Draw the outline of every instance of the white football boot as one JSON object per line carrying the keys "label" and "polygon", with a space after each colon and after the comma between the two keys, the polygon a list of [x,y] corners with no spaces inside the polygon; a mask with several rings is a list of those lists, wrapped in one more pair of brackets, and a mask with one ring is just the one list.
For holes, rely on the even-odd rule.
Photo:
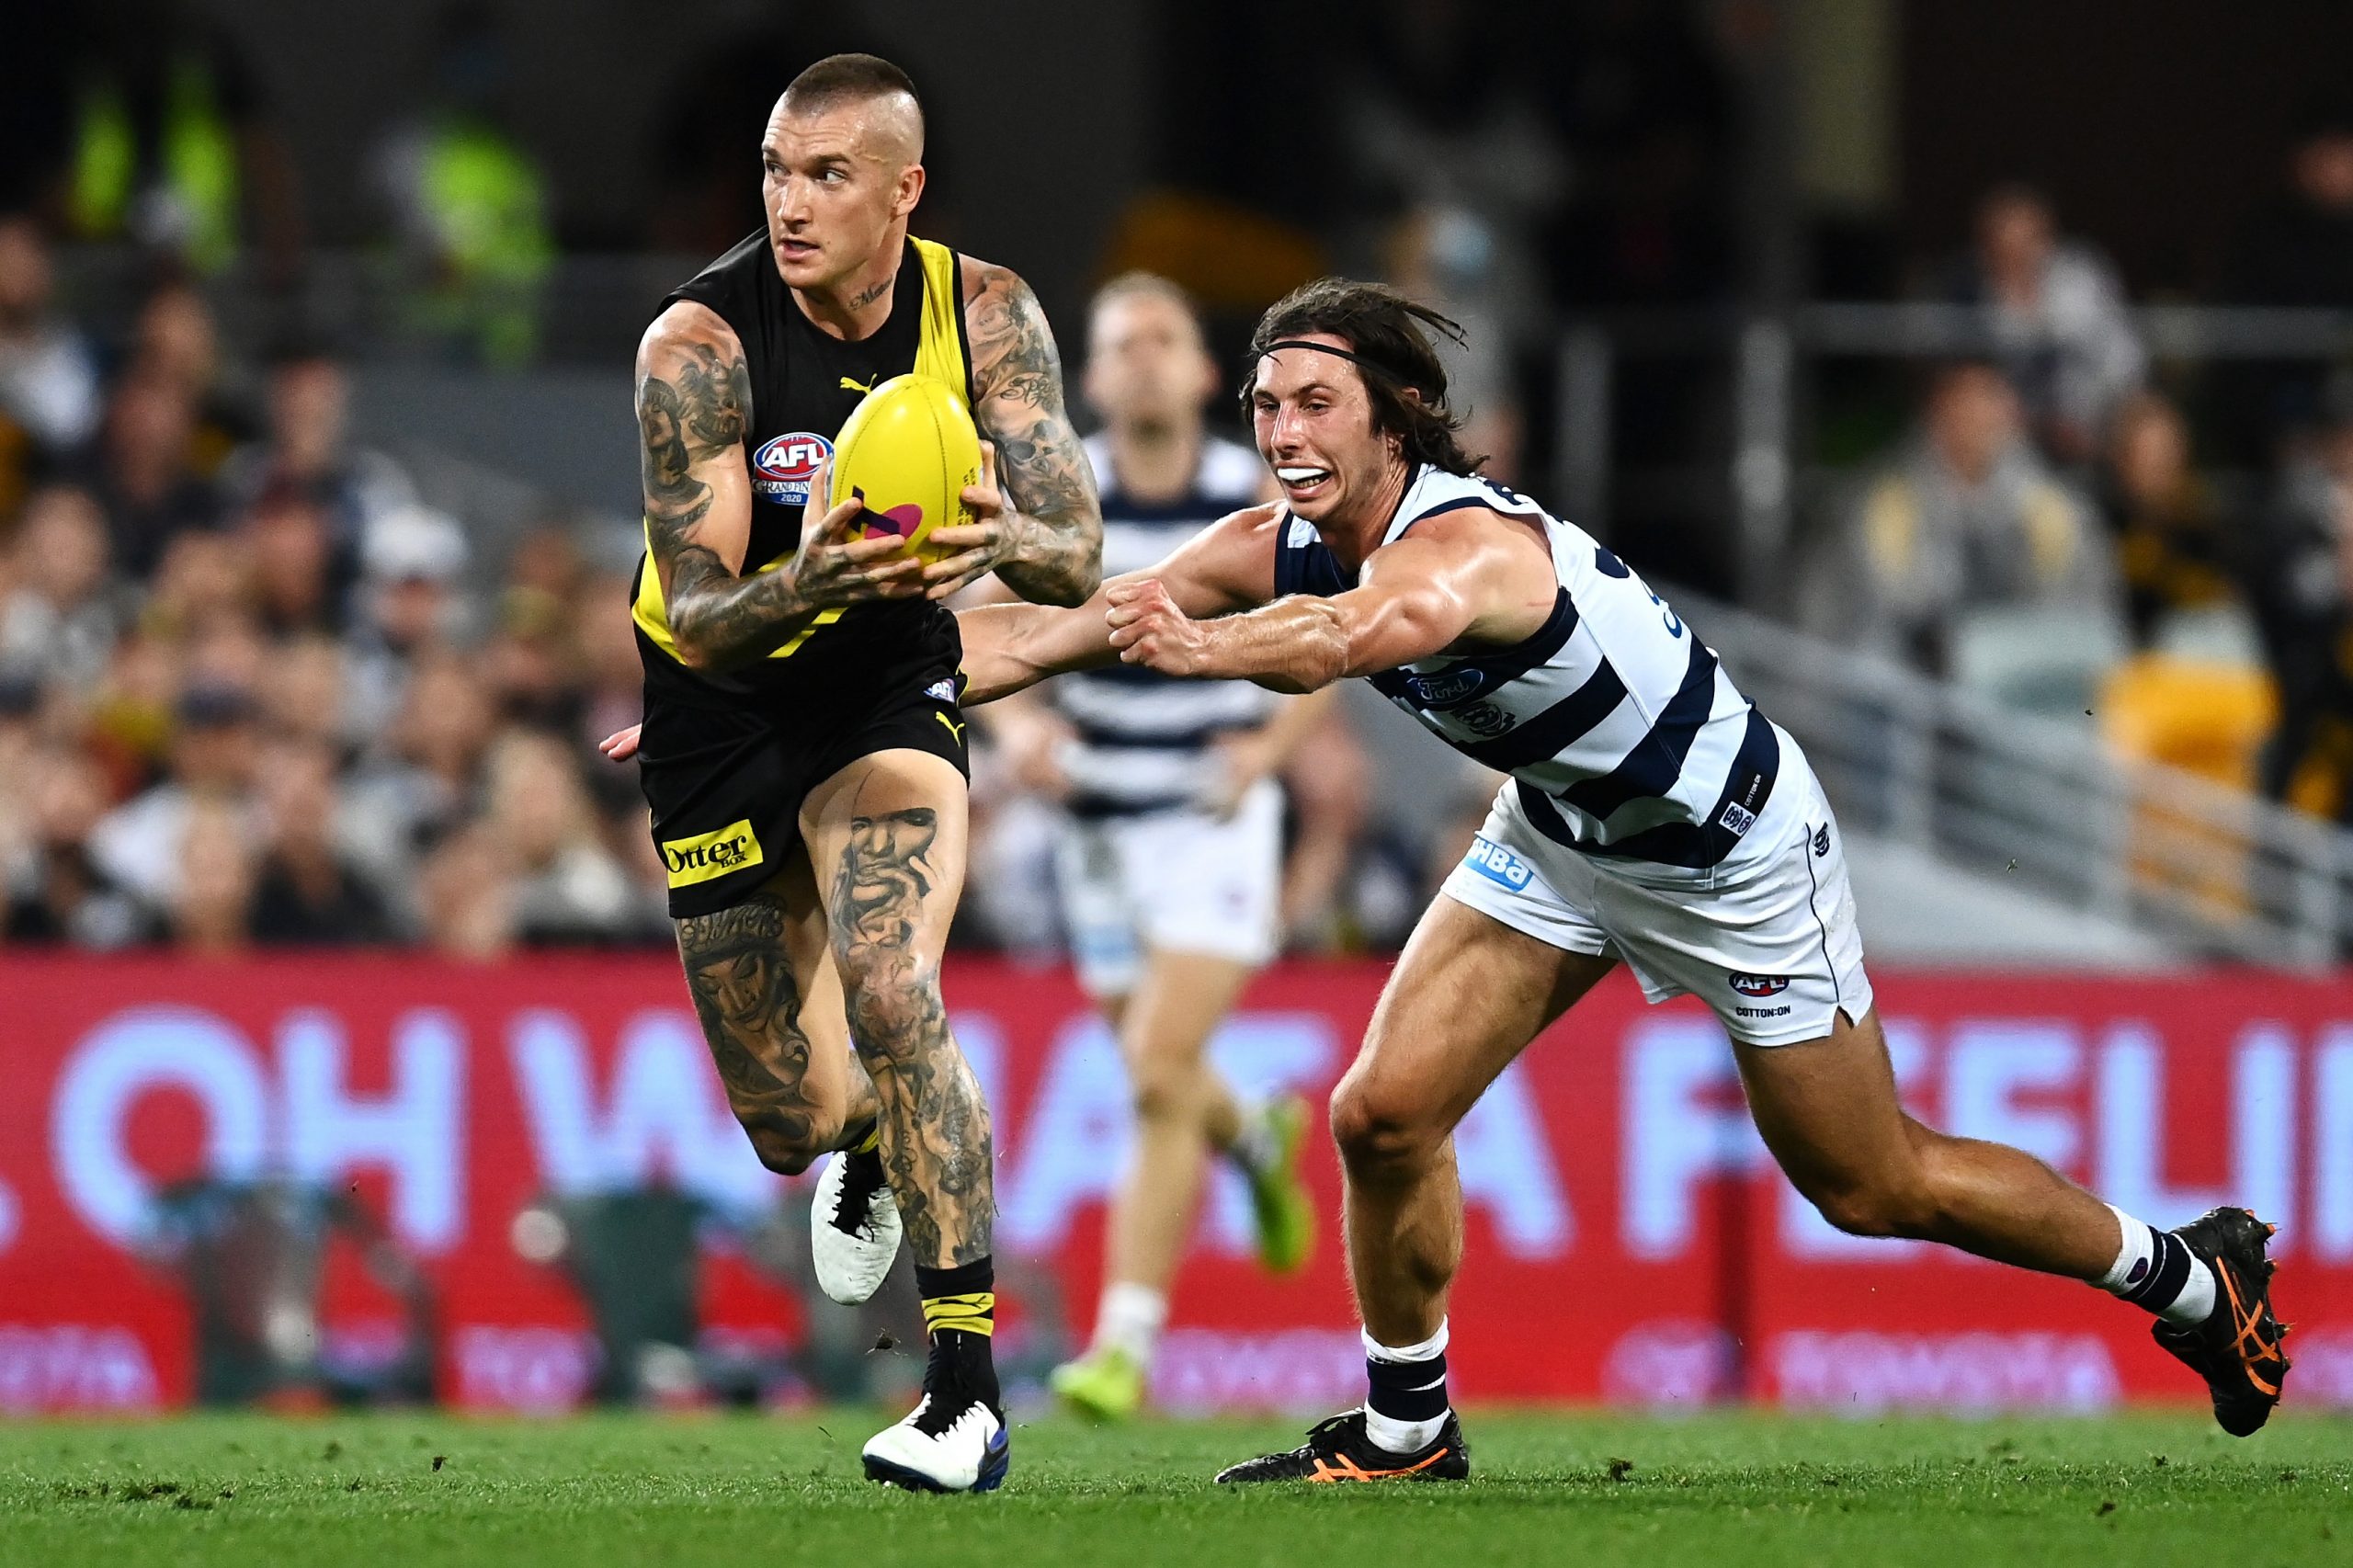
{"label": "white football boot", "polygon": [[886,1278],[901,1244],[903,1223],[893,1195],[886,1181],[871,1187],[850,1180],[853,1155],[844,1151],[831,1155],[815,1187],[812,1212],[812,1247],[815,1276],[822,1290],[832,1300],[842,1304],[860,1304],[872,1297]]}
{"label": "white football boot", "polygon": [[985,1403],[974,1399],[945,1425],[931,1417],[933,1396],[927,1392],[910,1415],[868,1440],[861,1453],[867,1479],[915,1491],[984,1493],[1000,1487],[1009,1468],[1009,1436],[1000,1419]]}

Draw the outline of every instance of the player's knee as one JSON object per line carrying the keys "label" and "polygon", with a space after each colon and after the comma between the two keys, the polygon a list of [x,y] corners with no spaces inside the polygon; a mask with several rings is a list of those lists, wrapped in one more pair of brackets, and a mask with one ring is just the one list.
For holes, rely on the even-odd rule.
{"label": "player's knee", "polygon": [[1146,1056],[1132,1062],[1131,1073],[1132,1103],[1136,1116],[1142,1120],[1175,1119],[1192,1112],[1197,1099],[1197,1070],[1189,1063],[1161,1061]]}
{"label": "player's knee", "polygon": [[842,1117],[815,1111],[786,1117],[766,1108],[736,1110],[736,1115],[756,1156],[767,1169],[785,1176],[801,1175],[835,1145],[842,1131]]}
{"label": "player's knee", "polygon": [[937,967],[913,964],[901,956],[876,959],[861,957],[840,963],[846,1010],[855,1041],[861,1052],[894,1059],[920,1051],[931,1036],[945,1029],[945,1013]]}
{"label": "player's knee", "polygon": [[1428,1158],[1444,1141],[1445,1130],[1429,1121],[1422,1108],[1409,1097],[1373,1082],[1348,1075],[1334,1090],[1330,1108],[1332,1134],[1344,1160],[1352,1170],[1366,1173],[1413,1166]]}

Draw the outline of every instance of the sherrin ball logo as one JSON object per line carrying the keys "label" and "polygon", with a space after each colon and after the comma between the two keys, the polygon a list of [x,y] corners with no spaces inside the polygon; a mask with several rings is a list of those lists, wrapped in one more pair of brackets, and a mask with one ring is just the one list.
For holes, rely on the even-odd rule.
{"label": "sherrin ball logo", "polygon": [[932,558],[923,543],[934,528],[972,520],[960,492],[980,480],[981,458],[978,433],[961,398],[945,381],[922,374],[906,374],[883,381],[863,399],[836,438],[829,500],[836,504],[854,495],[864,504],[866,537],[898,535],[912,553]]}
{"label": "sherrin ball logo", "polygon": [[833,449],[831,441],[814,432],[798,431],[777,436],[759,447],[752,457],[753,488],[756,494],[789,505],[806,505],[811,482]]}

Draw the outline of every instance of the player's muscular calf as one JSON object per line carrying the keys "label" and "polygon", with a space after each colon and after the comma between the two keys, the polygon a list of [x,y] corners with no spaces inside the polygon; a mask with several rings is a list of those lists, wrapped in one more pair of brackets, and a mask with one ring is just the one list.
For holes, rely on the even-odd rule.
{"label": "player's muscular calf", "polygon": [[964,821],[959,779],[949,764],[926,755],[883,754],[900,760],[862,759],[811,803],[831,869],[827,898],[834,960],[841,976],[850,1032],[872,1080],[883,1124],[881,1149],[916,1262],[931,1267],[954,1267],[989,1256],[993,1242],[992,1140],[988,1113],[976,1081],[952,1039],[939,986],[940,958],[962,877]]}
{"label": "player's muscular calf", "polygon": [[764,1165],[785,1175],[797,1174],[838,1142],[846,1127],[864,1124],[876,1114],[872,1085],[846,1061],[846,1043],[820,1028],[813,1042],[813,1017],[790,960],[787,938],[793,919],[782,894],[765,891],[740,905],[676,922],[678,943],[696,1011],[731,1107]]}

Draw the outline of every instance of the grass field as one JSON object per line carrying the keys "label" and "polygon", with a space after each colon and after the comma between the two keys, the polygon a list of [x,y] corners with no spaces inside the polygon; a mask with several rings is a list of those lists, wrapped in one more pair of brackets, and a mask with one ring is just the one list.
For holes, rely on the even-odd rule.
{"label": "grass field", "polygon": [[2185,1415],[2076,1421],[1827,1421],[1730,1415],[1667,1421],[1596,1415],[1475,1414],[1468,1425],[1476,1476],[1469,1485],[1231,1491],[1208,1483],[1218,1465],[1297,1436],[1290,1425],[1156,1423],[1105,1432],[1051,1418],[1017,1428],[1011,1481],[995,1497],[914,1497],[862,1483],[856,1451],[880,1417],[842,1410],[820,1417],[597,1417],[538,1424],[420,1415],[285,1420],[243,1416],[0,1426],[0,1564],[475,1563],[512,1567],[828,1562],[857,1568],[914,1563],[1299,1565],[1606,1563],[2005,1563],[2104,1562],[2257,1564],[2353,1562],[2353,1420],[2285,1418],[2243,1444]]}

